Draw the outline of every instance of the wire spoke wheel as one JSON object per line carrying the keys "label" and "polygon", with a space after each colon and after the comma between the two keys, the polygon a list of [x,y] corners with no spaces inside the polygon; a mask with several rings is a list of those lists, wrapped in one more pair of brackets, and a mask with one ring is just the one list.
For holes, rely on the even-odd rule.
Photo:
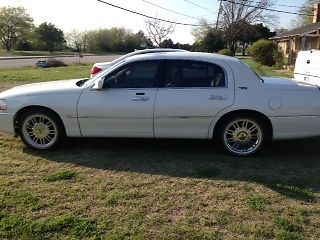
{"label": "wire spoke wheel", "polygon": [[227,124],[223,132],[223,143],[227,150],[236,155],[241,156],[246,156],[255,153],[261,146],[263,142],[263,131],[259,124],[254,120],[246,118],[239,118],[231,121]]}
{"label": "wire spoke wheel", "polygon": [[57,125],[53,119],[48,116],[44,114],[35,113],[30,115],[26,117],[22,123],[22,133],[23,137],[28,144],[33,148],[38,149],[48,149],[54,145],[58,139],[58,129]]}

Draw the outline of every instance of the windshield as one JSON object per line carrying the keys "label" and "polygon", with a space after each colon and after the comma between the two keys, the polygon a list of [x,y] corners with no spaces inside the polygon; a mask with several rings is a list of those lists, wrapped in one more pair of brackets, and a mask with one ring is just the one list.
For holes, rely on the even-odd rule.
{"label": "windshield", "polygon": [[99,79],[103,76],[107,74],[108,72],[112,71],[118,66],[125,62],[125,60],[124,60],[122,61],[121,61],[102,71],[96,75],[86,82],[85,83],[83,86],[83,87],[87,87],[94,83],[97,79]]}

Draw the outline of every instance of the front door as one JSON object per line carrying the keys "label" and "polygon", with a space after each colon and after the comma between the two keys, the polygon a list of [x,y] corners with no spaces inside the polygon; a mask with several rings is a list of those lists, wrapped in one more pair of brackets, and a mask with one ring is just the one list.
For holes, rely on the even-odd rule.
{"label": "front door", "polygon": [[103,90],[94,90],[90,89],[84,90],[79,100],[78,107],[78,118],[82,136],[87,137],[95,136],[100,137],[154,137],[153,130],[153,113],[156,91],[155,84],[159,68],[159,61],[146,61],[130,63],[119,68],[106,76]]}

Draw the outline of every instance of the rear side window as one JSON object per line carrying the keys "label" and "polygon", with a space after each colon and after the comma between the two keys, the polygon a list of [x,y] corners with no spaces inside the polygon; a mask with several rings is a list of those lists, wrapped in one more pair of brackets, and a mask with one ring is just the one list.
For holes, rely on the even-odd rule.
{"label": "rear side window", "polygon": [[169,88],[173,88],[198,87],[226,87],[225,72],[221,67],[217,65],[203,62],[191,61],[168,61],[166,70],[165,83],[165,87]]}

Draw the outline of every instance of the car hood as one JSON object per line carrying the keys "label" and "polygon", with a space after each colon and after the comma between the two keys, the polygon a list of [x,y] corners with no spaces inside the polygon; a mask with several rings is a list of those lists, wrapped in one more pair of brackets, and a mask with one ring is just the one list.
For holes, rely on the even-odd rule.
{"label": "car hood", "polygon": [[0,94],[0,99],[11,97],[24,96],[32,95],[51,94],[61,94],[67,92],[72,92],[81,91],[82,88],[77,85],[77,81],[78,82],[85,79],[74,79],[70,80],[63,80],[57,81],[43,82],[23,85],[12,88],[1,93]]}
{"label": "car hood", "polygon": [[294,79],[283,78],[269,77],[262,77],[262,78],[264,82],[264,86],[269,89],[280,90],[286,90],[305,91],[315,91],[315,90],[319,91],[319,90],[318,86],[311,84],[294,80]]}

